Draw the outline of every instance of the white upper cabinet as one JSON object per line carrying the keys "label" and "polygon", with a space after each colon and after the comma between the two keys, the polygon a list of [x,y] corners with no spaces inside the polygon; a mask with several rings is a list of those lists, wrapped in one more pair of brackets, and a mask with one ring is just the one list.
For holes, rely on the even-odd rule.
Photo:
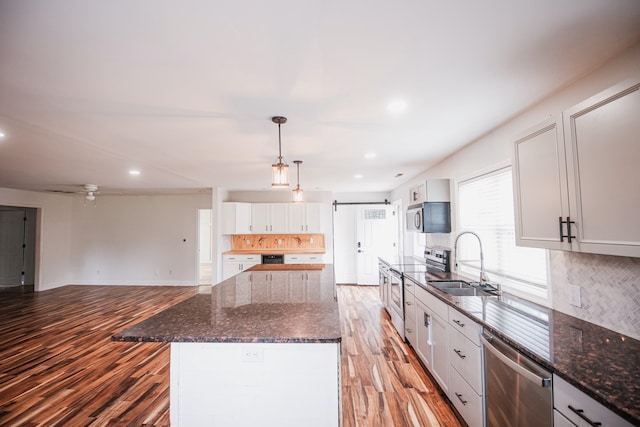
{"label": "white upper cabinet", "polygon": [[222,234],[247,234],[251,233],[252,219],[252,208],[250,203],[224,202],[222,205]]}
{"label": "white upper cabinet", "polygon": [[563,136],[562,117],[558,115],[525,132],[515,141],[513,152],[513,174],[516,238],[516,244],[522,246],[569,250],[571,246],[567,239],[560,240],[560,228],[559,217],[565,220],[569,213],[564,142]]}
{"label": "white upper cabinet", "polygon": [[563,116],[567,151],[571,220],[575,222],[575,231],[578,249],[583,252],[640,257],[640,224],[638,220],[640,209],[640,166],[640,81],[617,86],[583,102],[566,111]]}
{"label": "white upper cabinet", "polygon": [[292,203],[288,205],[288,233],[322,233],[321,218],[322,203]]}
{"label": "white upper cabinet", "polygon": [[514,181],[516,221],[516,241],[518,245],[626,256],[640,257],[640,227],[637,220],[637,213],[640,209],[640,192],[637,187],[640,182],[640,169],[637,164],[640,157],[640,119],[640,83],[636,81],[619,85],[597,95],[565,111],[562,116],[546,121],[514,142]]}
{"label": "white upper cabinet", "polygon": [[288,204],[284,203],[254,203],[252,206],[252,231],[254,234],[269,233],[288,233]]}

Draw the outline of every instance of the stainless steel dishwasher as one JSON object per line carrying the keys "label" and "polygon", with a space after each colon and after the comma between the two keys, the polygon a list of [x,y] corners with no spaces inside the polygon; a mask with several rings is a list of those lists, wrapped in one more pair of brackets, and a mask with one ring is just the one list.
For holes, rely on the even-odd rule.
{"label": "stainless steel dishwasher", "polygon": [[536,427],[553,426],[552,375],[536,363],[526,357],[498,338],[484,331],[481,337],[484,349],[486,427],[503,427],[507,426],[520,427]]}

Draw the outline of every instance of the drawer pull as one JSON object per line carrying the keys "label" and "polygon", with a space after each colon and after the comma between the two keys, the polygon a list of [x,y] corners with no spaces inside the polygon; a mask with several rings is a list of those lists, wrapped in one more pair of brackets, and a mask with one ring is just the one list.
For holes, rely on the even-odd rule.
{"label": "drawer pull", "polygon": [[595,427],[602,426],[602,422],[596,422],[592,421],[585,415],[584,414],[584,410],[580,409],[576,409],[570,405],[568,405],[568,408],[591,426]]}
{"label": "drawer pull", "polygon": [[456,392],[455,394],[458,399],[459,399],[462,404],[466,406],[467,402],[467,401],[462,399],[462,395]]}
{"label": "drawer pull", "polygon": [[454,351],[460,358],[465,359],[466,357],[465,355],[461,354],[461,351],[456,349],[454,349]]}
{"label": "drawer pull", "polygon": [[409,334],[413,332],[411,329],[407,328],[406,330],[408,334],[409,332]]}
{"label": "drawer pull", "polygon": [[455,319],[452,321],[461,327],[463,327],[466,325],[460,321],[456,319]]}
{"label": "drawer pull", "polygon": [[413,304],[410,302],[406,302],[406,306],[407,305],[409,306]]}

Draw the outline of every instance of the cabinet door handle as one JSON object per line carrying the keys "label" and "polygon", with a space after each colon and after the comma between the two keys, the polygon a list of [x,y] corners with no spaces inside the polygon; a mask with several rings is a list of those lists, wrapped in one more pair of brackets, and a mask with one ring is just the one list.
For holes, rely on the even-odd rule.
{"label": "cabinet door handle", "polygon": [[455,319],[452,321],[461,327],[463,327],[466,325],[460,321],[456,319]]}
{"label": "cabinet door handle", "polygon": [[410,306],[413,304],[410,302],[406,302],[406,305]]}
{"label": "cabinet door handle", "polygon": [[424,313],[424,326],[427,326],[428,328],[430,321],[430,315],[426,313]]}
{"label": "cabinet door handle", "polygon": [[572,405],[568,405],[568,408],[589,424],[591,426],[595,427],[602,426],[602,422],[596,422],[592,421],[585,415],[584,414],[584,410],[580,409],[575,409]]}
{"label": "cabinet door handle", "polygon": [[460,350],[458,350],[454,348],[454,351],[460,358],[465,359],[466,357],[466,355],[463,355]]}
{"label": "cabinet door handle", "polygon": [[[572,235],[571,226],[571,224],[575,224],[575,221],[571,221],[569,216],[567,216],[565,221],[562,220],[562,217],[559,217],[559,221],[560,241],[564,243],[564,239],[566,236],[568,244],[569,243],[571,243],[572,239],[575,239],[576,237]],[[564,235],[563,230],[563,224],[567,224],[567,235]]]}
{"label": "cabinet door handle", "polygon": [[462,399],[462,394],[460,394],[456,392],[455,394],[458,399],[459,399],[462,404],[466,406],[467,402],[467,401]]}
{"label": "cabinet door handle", "polygon": [[408,328],[406,329],[407,333],[412,333],[412,330]]}

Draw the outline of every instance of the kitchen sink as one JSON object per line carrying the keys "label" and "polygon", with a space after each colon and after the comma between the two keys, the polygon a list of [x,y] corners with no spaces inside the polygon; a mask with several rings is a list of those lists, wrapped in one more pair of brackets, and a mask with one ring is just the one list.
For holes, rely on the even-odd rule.
{"label": "kitchen sink", "polygon": [[479,288],[477,286],[473,286],[467,282],[458,280],[451,280],[447,281],[430,281],[429,284],[435,287],[448,294],[456,296],[495,296],[495,293],[490,292]]}
{"label": "kitchen sink", "polygon": [[429,284],[435,287],[444,291],[451,289],[468,289],[472,287],[469,283],[462,281],[429,281]]}
{"label": "kitchen sink", "polygon": [[469,287],[467,288],[448,288],[442,289],[442,291],[451,295],[458,296],[495,296],[491,293],[477,288]]}

